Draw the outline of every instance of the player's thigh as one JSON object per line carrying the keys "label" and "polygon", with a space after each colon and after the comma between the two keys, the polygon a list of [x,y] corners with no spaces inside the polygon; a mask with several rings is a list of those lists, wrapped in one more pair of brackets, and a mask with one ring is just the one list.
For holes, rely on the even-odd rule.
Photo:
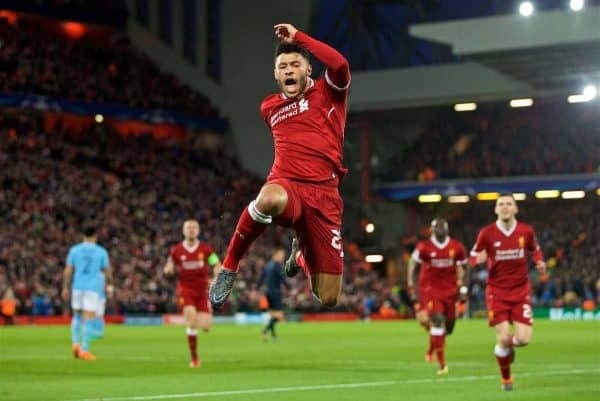
{"label": "player's thigh", "polygon": [[497,343],[500,344],[506,344],[508,340],[510,337],[510,322],[507,320],[495,324],[494,328],[495,328]]}
{"label": "player's thigh", "polygon": [[201,329],[205,331],[209,331],[211,329],[212,325],[212,313],[204,312],[198,312],[197,315],[198,325]]}

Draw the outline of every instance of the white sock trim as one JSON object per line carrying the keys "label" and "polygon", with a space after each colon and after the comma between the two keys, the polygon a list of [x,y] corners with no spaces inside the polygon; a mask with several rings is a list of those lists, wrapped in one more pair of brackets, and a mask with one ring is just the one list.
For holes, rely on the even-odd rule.
{"label": "white sock trim", "polygon": [[508,348],[504,348],[499,345],[496,345],[494,349],[494,352],[496,356],[501,357],[505,357],[509,355],[510,353],[510,349]]}
{"label": "white sock trim", "polygon": [[255,203],[257,202],[254,200],[249,204],[248,209],[248,211],[252,219],[257,222],[264,224],[271,224],[272,222],[272,216],[264,214],[257,209]]}
{"label": "white sock trim", "polygon": [[434,336],[441,336],[445,334],[445,328],[443,327],[431,327],[430,330],[430,334]]}
{"label": "white sock trim", "polygon": [[197,329],[193,329],[188,327],[187,329],[186,327],[186,334],[189,336],[196,336],[198,334],[198,330]]}

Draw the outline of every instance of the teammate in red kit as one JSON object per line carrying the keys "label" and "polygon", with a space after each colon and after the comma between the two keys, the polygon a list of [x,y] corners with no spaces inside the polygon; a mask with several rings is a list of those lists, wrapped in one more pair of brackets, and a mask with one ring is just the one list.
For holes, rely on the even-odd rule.
{"label": "teammate in red kit", "polygon": [[195,220],[186,220],[183,225],[184,240],[171,248],[170,253],[164,268],[164,274],[173,275],[176,267],[178,276],[177,288],[178,302],[186,321],[186,331],[191,358],[190,367],[195,368],[200,367],[200,361],[197,354],[197,331],[199,327],[206,332],[210,330],[212,323],[212,309],[208,299],[208,289],[210,277],[209,267],[220,269],[220,262],[212,247],[197,240],[200,233],[199,223]]}
{"label": "teammate in red kit", "polygon": [[[275,159],[266,182],[255,200],[243,211],[229,245],[223,267],[210,289],[210,300],[215,308],[224,303],[232,289],[240,261],[254,240],[272,223],[293,227],[298,235],[292,244],[292,252],[284,267],[287,276],[294,276],[301,268],[309,278],[313,294],[323,305],[332,306],[336,304],[341,291],[343,260],[341,229],[343,203],[338,190],[339,182],[347,171],[342,165],[343,144],[350,73],[347,60],[336,50],[298,30],[290,24],[276,24],[274,33],[281,41],[275,53],[274,76],[282,92],[266,97],[261,104],[261,113],[274,138]],[[309,51],[327,67],[323,79],[311,79],[312,67],[309,60]]]}
{"label": "teammate in red kit", "polygon": [[[419,242],[414,251],[408,265],[408,282],[409,290],[414,289],[414,270],[417,264],[420,264],[418,292],[411,291],[416,302],[418,298],[417,308],[417,319],[430,333],[430,344],[426,356],[426,361],[432,362],[434,350],[439,364],[438,375],[444,375],[448,373],[444,352],[446,335],[450,335],[454,329],[456,313],[455,307],[458,296],[458,289],[463,287],[463,267],[467,262],[466,250],[462,244],[449,236],[448,222],[442,218],[437,218],[431,222],[432,237],[428,240]],[[466,295],[464,288],[460,295]]]}
{"label": "teammate in red kit", "polygon": [[[470,262],[472,266],[486,261],[489,269],[486,291],[486,300],[490,327],[495,327],[497,341],[495,353],[502,377],[502,390],[513,390],[513,385],[509,366],[514,360],[514,347],[527,345],[531,340],[533,319],[530,301],[530,284],[528,274],[528,253],[531,255],[538,271],[543,274],[547,269],[532,227],[515,219],[518,209],[516,202],[512,194],[502,194],[497,200],[495,210],[498,220],[480,230],[476,243],[471,252]],[[514,335],[510,329],[511,322],[514,326]]]}

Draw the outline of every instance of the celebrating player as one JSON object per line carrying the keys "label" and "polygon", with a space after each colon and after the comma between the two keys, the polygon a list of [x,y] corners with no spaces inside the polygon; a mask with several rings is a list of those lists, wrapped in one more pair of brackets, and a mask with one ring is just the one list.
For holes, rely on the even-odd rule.
{"label": "celebrating player", "polygon": [[[513,383],[510,371],[510,365],[514,360],[514,347],[527,345],[531,340],[533,319],[530,298],[530,287],[527,258],[530,251],[538,272],[545,273],[546,265],[532,227],[515,219],[518,209],[516,202],[512,194],[503,194],[497,199],[495,210],[498,220],[480,230],[476,243],[471,252],[470,265],[486,262],[489,270],[486,291],[486,301],[488,310],[489,326],[495,327],[497,342],[495,348],[495,354],[501,373],[502,389],[508,391],[513,390]],[[510,330],[510,323],[514,324],[514,335]]]}
{"label": "celebrating player", "polygon": [[[417,319],[430,333],[430,345],[425,357],[428,362],[433,361],[433,352],[435,351],[439,364],[438,375],[444,375],[448,373],[444,352],[445,344],[445,337],[453,332],[456,314],[455,307],[459,287],[462,296],[466,295],[466,287],[463,287],[463,265],[467,263],[466,250],[462,244],[449,236],[449,230],[447,221],[441,217],[431,221],[431,228],[432,234],[430,239],[418,243],[409,262],[408,271],[408,286],[416,302]],[[414,292],[414,270],[417,264],[420,264],[418,292]]]}
{"label": "celebrating player", "polygon": [[[276,24],[274,33],[282,42],[278,45],[275,56],[274,76],[282,92],[266,97],[261,104],[261,113],[274,138],[275,160],[266,182],[255,200],[243,211],[229,245],[222,269],[210,289],[210,301],[217,308],[225,302],[232,289],[240,261],[254,240],[273,222],[294,228],[298,238],[292,242],[292,252],[285,266],[286,275],[290,277],[302,269],[309,278],[313,295],[325,306],[335,306],[341,292],[343,260],[342,240],[340,231],[343,203],[338,190],[339,181],[347,171],[342,165],[343,142],[350,74],[348,61],[336,50],[298,30],[291,24]],[[309,52],[325,64],[327,69],[322,79],[312,80]]]}
{"label": "celebrating player", "polygon": [[266,295],[268,303],[268,312],[270,316],[270,320],[262,331],[263,338],[267,341],[267,334],[270,330],[273,341],[277,340],[275,328],[276,322],[284,320],[282,301],[281,285],[285,285],[289,289],[289,285],[285,280],[283,273],[283,264],[285,260],[285,250],[281,248],[277,248],[273,252],[271,260],[265,266],[261,273],[257,286],[259,288],[264,284],[267,286]]}
{"label": "celebrating player", "polygon": [[109,265],[109,258],[107,250],[96,243],[96,230],[92,226],[84,228],[84,238],[82,242],[72,247],[69,251],[63,275],[62,297],[66,302],[69,297],[69,288],[73,274],[71,301],[73,313],[71,326],[72,340],[72,349],[75,357],[85,360],[96,360],[95,356],[89,352],[90,340],[94,333],[93,324],[98,309],[99,297],[99,272],[104,271],[108,283],[112,283],[112,277]]}
{"label": "celebrating player", "polygon": [[179,306],[182,310],[186,323],[186,331],[191,359],[189,366],[194,369],[200,366],[200,361],[197,354],[197,338],[198,326],[207,333],[210,329],[212,324],[212,309],[208,300],[208,285],[210,277],[209,266],[215,269],[220,269],[220,261],[210,245],[203,243],[199,241],[200,227],[197,220],[186,220],[183,225],[183,232],[184,240],[171,248],[170,253],[164,268],[164,274],[173,275],[177,266],[178,279],[177,291]]}

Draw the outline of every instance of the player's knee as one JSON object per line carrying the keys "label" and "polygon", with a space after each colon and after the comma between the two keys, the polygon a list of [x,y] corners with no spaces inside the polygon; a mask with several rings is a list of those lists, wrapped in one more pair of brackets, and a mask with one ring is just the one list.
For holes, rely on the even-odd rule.
{"label": "player's knee", "polygon": [[338,300],[338,296],[329,294],[326,294],[318,298],[319,300],[322,305],[328,307],[333,307],[337,304]]}
{"label": "player's knee", "polygon": [[431,316],[431,324],[435,327],[442,327],[444,324],[444,316],[440,314],[435,314]]}
{"label": "player's knee", "polygon": [[524,346],[528,345],[531,339],[531,335],[515,335],[515,340],[513,345],[518,346]]}
{"label": "player's knee", "polygon": [[287,203],[287,194],[283,191],[267,191],[260,194],[255,202],[255,206],[258,211],[267,215],[277,215],[281,213],[285,208]]}

